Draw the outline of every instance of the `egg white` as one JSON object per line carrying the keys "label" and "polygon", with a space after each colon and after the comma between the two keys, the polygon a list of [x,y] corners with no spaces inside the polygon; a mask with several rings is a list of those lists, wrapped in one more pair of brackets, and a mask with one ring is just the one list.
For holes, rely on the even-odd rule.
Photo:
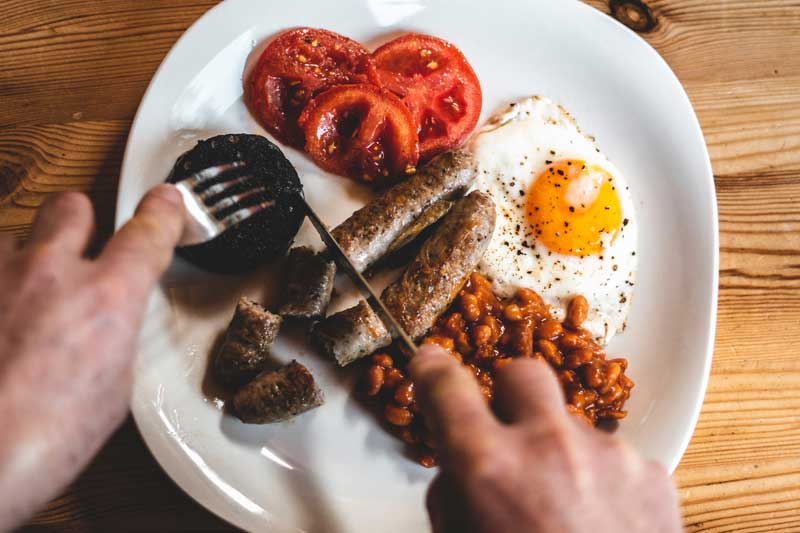
{"label": "egg white", "polygon": [[[583,326],[601,343],[607,343],[614,334],[624,329],[631,302],[637,263],[637,224],[629,188],[620,170],[608,160],[595,144],[594,139],[582,133],[573,117],[559,105],[546,98],[536,96],[511,104],[509,108],[492,118],[469,144],[478,161],[479,176],[471,189],[489,193],[496,204],[498,217],[491,243],[479,266],[479,271],[492,280],[495,293],[508,298],[520,287],[533,289],[542,296],[556,318],[563,319],[570,299],[577,294],[585,295],[590,305],[588,318]],[[604,250],[598,254],[580,257],[552,252],[535,238],[532,227],[525,216],[525,195],[535,180],[549,163],[566,159],[584,160],[587,165],[598,165],[612,175],[624,222],[612,243],[610,238],[604,240]]]}

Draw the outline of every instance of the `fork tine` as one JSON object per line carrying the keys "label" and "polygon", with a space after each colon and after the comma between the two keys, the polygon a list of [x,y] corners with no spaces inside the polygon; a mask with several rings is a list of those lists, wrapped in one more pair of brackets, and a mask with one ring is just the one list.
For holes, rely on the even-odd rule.
{"label": "fork tine", "polygon": [[264,210],[276,203],[272,200],[268,200],[253,206],[241,209],[236,211],[222,220],[221,224],[225,230],[239,223]]}
{"label": "fork tine", "polygon": [[199,198],[205,201],[212,197],[222,193],[231,187],[242,183],[252,178],[249,176],[242,176],[229,181],[213,185],[202,192],[198,194]]}
{"label": "fork tine", "polygon": [[265,193],[266,189],[263,187],[258,187],[254,189],[246,192],[221,199],[221,200],[213,205],[210,213],[215,216],[224,210],[231,207],[236,204],[249,197],[258,194]]}
{"label": "fork tine", "polygon": [[188,184],[186,185],[192,189],[209,180],[213,179],[230,170],[241,167],[246,164],[242,161],[238,161],[207,168],[196,173],[182,180]]}

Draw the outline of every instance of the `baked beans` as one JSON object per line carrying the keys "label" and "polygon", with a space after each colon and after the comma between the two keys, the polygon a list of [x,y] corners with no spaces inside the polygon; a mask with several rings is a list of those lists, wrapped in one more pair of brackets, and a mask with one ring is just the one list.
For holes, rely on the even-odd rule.
{"label": "baked beans", "polygon": [[[622,419],[628,413],[622,409],[635,383],[626,375],[627,359],[608,359],[589,331],[581,327],[588,315],[588,302],[582,295],[575,296],[569,303],[563,323],[553,318],[539,294],[529,289],[519,289],[513,298],[503,302],[493,294],[489,280],[474,272],[448,311],[439,318],[435,326],[421,342],[437,344],[449,352],[473,373],[487,402],[491,402],[494,396],[494,374],[515,358],[536,358],[546,361],[554,369],[565,394],[568,411],[594,426],[602,419]],[[368,361],[363,380],[363,389],[367,396],[374,398],[382,408],[384,418],[403,441],[416,448],[418,461],[425,466],[436,465],[435,443],[423,423],[414,394],[414,383],[405,373],[406,358],[396,349],[395,357],[386,353],[377,353]]]}

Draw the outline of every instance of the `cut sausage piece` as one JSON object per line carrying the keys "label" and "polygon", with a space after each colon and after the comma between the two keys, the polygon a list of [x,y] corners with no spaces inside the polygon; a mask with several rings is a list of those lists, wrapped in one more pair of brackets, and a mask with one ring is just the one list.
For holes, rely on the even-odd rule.
{"label": "cut sausage piece", "polygon": [[457,201],[440,226],[422,246],[419,252],[400,279],[388,286],[380,297],[390,312],[412,338],[418,338],[425,334],[434,324],[439,315],[445,311],[476,267],[489,245],[494,229],[496,216],[494,203],[487,194],[476,191]]}
{"label": "cut sausage piece", "polygon": [[[488,246],[494,230],[496,215],[494,203],[488,195],[475,191],[457,202],[430,238],[422,246],[418,254],[401,277],[385,289],[381,297],[388,309],[410,336],[418,339],[431,328],[440,314],[445,311],[476,267]],[[326,354],[343,366],[378,349],[391,343],[391,336],[378,317],[363,300],[357,306],[330,316],[318,324],[312,332],[313,338]]]}
{"label": "cut sausage piece", "polygon": [[331,298],[336,270],[335,263],[323,253],[315,253],[311,248],[303,246],[293,248],[289,253],[286,266],[286,274],[285,300],[279,311],[280,315],[284,317],[301,318],[318,318],[323,316]]}
{"label": "cut sausage piece", "polygon": [[281,317],[271,313],[255,302],[243,296],[238,303],[232,319],[227,329],[223,343],[215,359],[214,368],[216,377],[221,384],[228,386],[237,386],[247,381],[260,372],[269,364],[269,349],[278,333],[281,323]]}
{"label": "cut sausage piece", "polygon": [[477,165],[471,153],[461,150],[455,150],[440,155],[406,180],[396,185],[357,211],[331,232],[357,270],[363,271],[387,253],[391,246],[427,209],[440,200],[460,196],[477,176]]}
{"label": "cut sausage piece", "polygon": [[344,366],[375,351],[381,347],[386,346],[392,342],[392,337],[379,317],[365,301],[361,301],[355,306],[332,315],[315,325],[312,331],[312,341],[326,354],[337,361],[340,366]]}
{"label": "cut sausage piece", "polygon": [[305,366],[294,360],[276,370],[263,372],[239,390],[234,397],[233,404],[236,415],[245,423],[258,424],[277,422],[287,420],[321,405],[325,400],[312,375]]}

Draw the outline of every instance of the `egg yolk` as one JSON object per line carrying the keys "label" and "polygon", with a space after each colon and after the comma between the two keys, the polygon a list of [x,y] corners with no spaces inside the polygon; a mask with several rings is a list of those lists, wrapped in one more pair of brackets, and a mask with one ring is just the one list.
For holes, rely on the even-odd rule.
{"label": "egg yolk", "polygon": [[574,256],[582,256],[598,254],[616,238],[621,226],[622,212],[612,176],[601,167],[587,165],[582,160],[563,160],[551,163],[535,180],[527,193],[526,214],[536,238],[551,251]]}

